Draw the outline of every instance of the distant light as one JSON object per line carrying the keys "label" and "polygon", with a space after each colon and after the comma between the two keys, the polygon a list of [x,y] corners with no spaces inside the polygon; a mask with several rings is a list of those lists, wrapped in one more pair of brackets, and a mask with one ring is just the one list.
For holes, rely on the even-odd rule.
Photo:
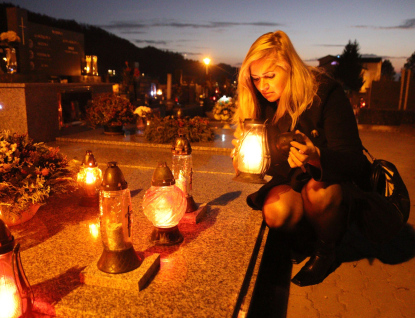
{"label": "distant light", "polygon": [[211,60],[211,59],[207,57],[203,59],[203,60],[206,65],[209,65]]}
{"label": "distant light", "polygon": [[333,61],[332,60],[331,65],[337,65],[340,64],[336,61]]}
{"label": "distant light", "polygon": [[4,105],[0,104],[0,110],[3,110],[3,106]]}

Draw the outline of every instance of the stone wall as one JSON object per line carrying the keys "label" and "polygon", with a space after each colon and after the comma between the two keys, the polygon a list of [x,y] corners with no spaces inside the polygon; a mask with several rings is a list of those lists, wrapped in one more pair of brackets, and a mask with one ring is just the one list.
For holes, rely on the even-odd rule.
{"label": "stone wall", "polygon": [[43,142],[54,141],[61,133],[61,128],[59,125],[59,110],[60,94],[65,91],[81,89],[87,89],[92,91],[92,95],[107,92],[112,92],[112,84],[100,83],[93,83],[89,84],[81,83],[62,84],[56,83],[0,83],[0,130],[6,129],[21,134],[26,134],[36,142]]}

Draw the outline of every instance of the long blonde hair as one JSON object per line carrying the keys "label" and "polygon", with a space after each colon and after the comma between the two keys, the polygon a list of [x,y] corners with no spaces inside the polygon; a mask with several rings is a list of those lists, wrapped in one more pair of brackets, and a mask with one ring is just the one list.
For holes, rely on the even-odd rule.
{"label": "long blonde hair", "polygon": [[289,67],[288,69],[289,75],[287,83],[278,103],[278,107],[272,122],[276,123],[287,112],[292,120],[292,124],[291,129],[294,129],[299,117],[312,103],[317,93],[318,85],[312,67],[305,65],[295,50],[288,36],[282,31],[276,31],[267,33],[259,37],[251,46],[243,62],[239,72],[238,81],[238,107],[234,118],[235,122],[240,123],[246,118],[258,118],[260,115],[260,107],[257,95],[258,91],[252,81],[250,71],[250,67],[253,62],[265,58],[286,63]]}

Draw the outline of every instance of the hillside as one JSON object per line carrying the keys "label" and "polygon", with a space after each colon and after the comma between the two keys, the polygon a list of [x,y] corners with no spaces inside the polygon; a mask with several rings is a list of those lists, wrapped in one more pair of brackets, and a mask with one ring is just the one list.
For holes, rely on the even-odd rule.
{"label": "hillside", "polygon": [[[135,62],[139,62],[141,72],[156,79],[161,83],[165,83],[167,78],[167,73],[173,74],[182,73],[184,79],[200,83],[205,79],[205,66],[201,62],[184,58],[181,54],[155,48],[150,46],[143,48],[139,48],[127,40],[108,32],[101,28],[91,25],[78,23],[73,20],[56,19],[48,16],[31,12],[27,9],[29,21],[35,23],[51,26],[84,34],[85,54],[98,56],[98,71],[100,75],[106,74],[109,69],[114,70],[121,76],[125,61],[129,61],[131,66]],[[226,64],[219,64],[209,68],[211,78],[221,82],[227,78],[233,81],[235,79],[238,69]],[[6,8],[16,6],[10,3],[0,3],[0,32],[7,30],[6,12]]]}

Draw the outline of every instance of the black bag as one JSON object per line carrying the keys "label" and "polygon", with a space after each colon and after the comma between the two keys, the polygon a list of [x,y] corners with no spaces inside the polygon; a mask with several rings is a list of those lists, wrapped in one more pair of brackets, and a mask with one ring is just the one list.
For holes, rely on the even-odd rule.
{"label": "black bag", "polygon": [[375,243],[384,243],[394,237],[402,228],[408,220],[410,211],[410,201],[407,189],[395,165],[388,161],[374,158],[364,147],[364,149],[372,160],[371,167],[371,186],[372,188],[370,192],[358,191],[354,193],[356,206],[352,210],[355,221],[362,232],[368,239]]}

